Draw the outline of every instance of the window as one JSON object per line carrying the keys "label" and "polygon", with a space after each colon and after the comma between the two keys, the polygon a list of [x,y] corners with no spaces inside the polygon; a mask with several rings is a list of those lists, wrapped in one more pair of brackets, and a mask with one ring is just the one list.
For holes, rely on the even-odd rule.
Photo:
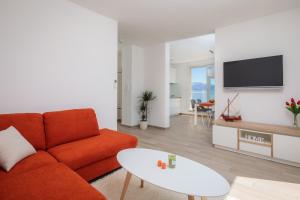
{"label": "window", "polygon": [[213,67],[210,66],[206,67],[199,67],[191,68],[191,82],[192,80],[191,86],[192,84],[191,91],[191,98],[196,100],[198,101],[205,102],[211,99],[214,99],[215,89],[215,81],[213,76],[212,78],[212,68]]}
{"label": "window", "polygon": [[215,79],[214,78],[210,78],[209,81],[209,86],[210,84],[209,89],[209,101],[211,99],[215,99]]}
{"label": "window", "polygon": [[192,99],[199,100],[203,101],[201,102],[207,101],[207,69],[203,67],[198,67],[196,68],[192,68],[191,73],[192,71]]}

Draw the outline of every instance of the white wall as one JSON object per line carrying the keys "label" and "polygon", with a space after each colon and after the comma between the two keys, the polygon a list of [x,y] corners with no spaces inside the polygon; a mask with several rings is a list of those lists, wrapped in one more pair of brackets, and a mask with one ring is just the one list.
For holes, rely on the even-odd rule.
{"label": "white wall", "polygon": [[169,53],[168,45],[163,44],[143,48],[133,45],[122,45],[122,77],[123,83],[122,90],[123,94],[122,103],[122,124],[130,126],[135,126],[139,124],[140,118],[138,110],[139,106],[139,101],[138,97],[141,96],[142,92],[146,90],[151,90],[157,97],[157,99],[150,103],[149,125],[161,127],[169,127]]}
{"label": "white wall", "polygon": [[279,124],[288,125],[292,125],[292,114],[285,109],[284,102],[293,96],[300,99],[300,81],[299,77],[300,71],[299,63],[300,41],[299,39],[300,31],[299,21],[300,17],[300,9],[296,9],[290,11],[269,16],[222,28],[216,30],[216,49],[215,53],[216,73],[216,110],[217,116],[221,113],[225,106],[227,97],[234,95],[234,91],[227,91],[223,89],[223,62],[226,61],[243,59],[283,54],[284,58],[284,86],[282,90],[263,89],[257,90],[245,90],[240,92],[240,105],[242,116],[245,120],[250,121]]}
{"label": "white wall", "polygon": [[132,83],[133,88],[132,92],[132,96],[133,98],[131,102],[132,113],[132,120],[135,125],[138,125],[140,121],[139,108],[139,98],[144,90],[145,71],[144,66],[145,66],[144,49],[140,47],[136,46],[133,46],[132,50],[133,54],[132,65],[132,78],[133,76]]}
{"label": "white wall", "polygon": [[145,89],[153,91],[153,92],[157,97],[151,104],[150,109],[149,124],[155,126],[166,128],[170,126],[169,113],[169,85],[170,63],[170,57],[169,52],[170,54],[169,44],[163,43],[164,44],[159,44],[151,46],[145,48]]}
{"label": "white wall", "polygon": [[117,93],[114,82],[117,76],[117,22],[83,8],[66,0],[28,0],[24,1],[14,0],[0,0],[0,25],[1,29],[0,46],[0,89],[1,93],[0,108],[0,113],[27,112],[41,112],[73,108],[92,107],[96,110],[101,127],[116,129],[117,111]]}
{"label": "white wall", "polygon": [[215,35],[213,34],[207,34],[209,35],[204,35],[196,37],[179,40],[170,42],[170,54],[171,60],[173,64],[182,64],[190,62],[193,62],[201,60],[214,59],[214,55],[208,50],[214,50],[215,40]]}
{"label": "white wall", "polygon": [[123,45],[122,50],[122,75],[123,85],[122,92],[123,90],[122,111],[122,124],[130,126],[135,126],[139,124],[140,118],[138,110],[139,106],[139,101],[138,97],[141,96],[142,92],[146,90],[152,91],[157,98],[150,103],[149,119],[148,120],[149,125],[166,128],[169,127],[169,54],[169,46],[166,44],[160,44],[141,48],[134,45]]}
{"label": "white wall", "polygon": [[122,124],[131,126],[132,125],[131,118],[131,101],[132,97],[131,92],[131,77],[132,69],[131,65],[132,61],[132,51],[131,46],[127,45],[122,45],[121,49],[122,69],[122,104],[121,117],[122,115],[121,122]]}
{"label": "white wall", "polygon": [[132,45],[123,45],[122,50],[122,72],[123,70],[122,76],[123,84],[122,91],[123,95],[122,106],[122,124],[130,126],[135,126],[139,124],[140,118],[138,110],[139,106],[139,101],[138,97],[140,96],[144,89],[144,67],[145,63],[144,56],[144,49],[140,47]]}
{"label": "white wall", "polygon": [[120,49],[119,48],[120,45],[118,43],[118,57],[117,64],[118,62],[117,75],[117,106],[117,119],[120,120],[122,119],[122,53]]}

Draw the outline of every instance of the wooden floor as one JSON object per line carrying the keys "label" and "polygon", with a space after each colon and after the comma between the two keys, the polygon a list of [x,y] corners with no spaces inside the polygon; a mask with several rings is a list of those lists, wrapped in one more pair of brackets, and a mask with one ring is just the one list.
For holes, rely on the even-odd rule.
{"label": "wooden floor", "polygon": [[152,127],[145,131],[140,130],[138,127],[128,127],[120,125],[118,127],[119,130],[137,136],[139,140],[139,147],[162,150],[178,154],[199,162],[215,170],[225,177],[230,183],[232,187],[231,196],[235,199],[290,199],[300,200],[300,168],[290,166],[273,162],[228,151],[217,149],[212,146],[212,132],[211,128],[203,127],[201,125],[193,126],[193,116],[181,115],[171,118],[171,127],[167,129],[156,128]]}

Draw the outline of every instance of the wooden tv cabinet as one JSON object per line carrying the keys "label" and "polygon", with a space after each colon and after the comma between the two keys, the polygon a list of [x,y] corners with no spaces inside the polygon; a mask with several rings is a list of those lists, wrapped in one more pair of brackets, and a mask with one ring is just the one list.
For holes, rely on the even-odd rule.
{"label": "wooden tv cabinet", "polygon": [[295,128],[286,126],[249,122],[244,121],[232,122],[227,122],[221,119],[215,121],[213,128],[213,145],[217,148],[228,150],[244,154],[257,157],[274,161],[298,167],[300,167],[300,128]]}

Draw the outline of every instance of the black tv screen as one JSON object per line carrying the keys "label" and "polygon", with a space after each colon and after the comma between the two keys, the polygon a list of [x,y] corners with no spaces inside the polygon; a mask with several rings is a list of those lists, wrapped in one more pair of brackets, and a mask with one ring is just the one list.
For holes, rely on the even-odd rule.
{"label": "black tv screen", "polygon": [[283,55],[266,57],[251,59],[234,61],[228,62],[224,62],[223,70],[224,74],[224,87],[278,87],[283,86]]}

